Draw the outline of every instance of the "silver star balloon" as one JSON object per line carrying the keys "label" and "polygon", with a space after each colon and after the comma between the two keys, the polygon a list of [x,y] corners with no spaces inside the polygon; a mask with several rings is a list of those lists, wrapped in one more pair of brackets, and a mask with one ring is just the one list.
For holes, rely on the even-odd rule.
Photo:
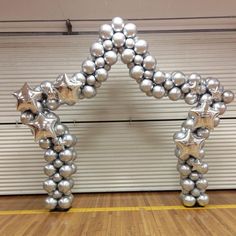
{"label": "silver star balloon", "polygon": [[204,127],[208,129],[213,130],[214,128],[214,123],[215,125],[214,119],[219,116],[219,111],[217,111],[211,107],[207,101],[204,101],[203,103],[198,106],[191,108],[189,115],[195,117],[196,119],[195,128]]}
{"label": "silver star balloon", "polygon": [[49,117],[46,115],[42,113],[39,113],[39,114],[34,121],[31,122],[27,125],[30,127],[35,138],[35,141],[38,141],[43,138],[54,138],[56,137],[56,133],[55,132],[54,127],[58,120],[55,116]]}
{"label": "silver star balloon", "polygon": [[78,99],[78,93],[82,84],[80,82],[76,83],[75,83],[71,81],[65,73],[58,78],[54,84],[54,85],[58,92],[59,97],[63,103],[65,103],[69,105],[74,105]]}
{"label": "silver star balloon", "polygon": [[28,83],[25,83],[21,89],[13,93],[17,100],[17,110],[23,112],[27,110],[31,110],[34,113],[38,113],[40,110],[40,105],[39,107],[37,103],[42,97],[42,92],[36,91],[35,91],[29,87]]}
{"label": "silver star balloon", "polygon": [[202,148],[204,145],[204,140],[203,138],[199,138],[192,133],[190,129],[188,129],[184,137],[178,138],[178,137],[174,140],[177,146],[180,150],[180,159],[186,159],[189,155],[193,156],[197,158],[201,157],[201,152]]}

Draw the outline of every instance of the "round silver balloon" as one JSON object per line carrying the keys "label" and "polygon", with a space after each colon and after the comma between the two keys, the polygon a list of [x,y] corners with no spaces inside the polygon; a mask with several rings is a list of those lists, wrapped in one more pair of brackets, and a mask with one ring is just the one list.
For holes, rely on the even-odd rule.
{"label": "round silver balloon", "polygon": [[55,199],[60,199],[62,197],[62,193],[60,191],[56,190],[52,193],[52,197]]}
{"label": "round silver balloon", "polygon": [[199,190],[205,190],[208,186],[208,181],[207,180],[202,178],[202,179],[197,180],[196,185]]}
{"label": "round silver balloon", "polygon": [[196,103],[197,103],[198,99],[198,98],[197,94],[189,93],[184,97],[185,102],[190,105],[192,105]]}
{"label": "round silver balloon", "polygon": [[134,58],[134,64],[139,65],[141,65],[142,64],[144,59],[143,56],[139,55],[136,55]]}
{"label": "round silver balloon", "polygon": [[65,209],[69,209],[71,207],[72,203],[71,198],[70,198],[66,196],[62,197],[60,200],[59,198],[58,205],[61,207],[59,208]]}
{"label": "round silver balloon", "polygon": [[100,27],[100,31],[99,34],[101,38],[105,40],[105,39],[109,39],[111,38],[113,34],[113,30],[111,26],[109,24],[105,24]]}
{"label": "round silver balloon", "polygon": [[164,85],[165,89],[168,90],[172,89],[174,86],[174,84],[172,80],[170,79],[166,79]]}
{"label": "round silver balloon", "polygon": [[224,114],[226,110],[226,106],[225,103],[221,102],[217,102],[213,104],[213,108],[218,111],[219,111],[220,116],[221,115]]}
{"label": "round silver balloon", "polygon": [[181,91],[186,94],[190,92],[190,84],[188,83],[186,83],[181,86]]}
{"label": "round silver balloon", "polygon": [[96,90],[93,86],[87,85],[85,85],[82,90],[82,92],[85,98],[91,98],[95,96],[96,94]]}
{"label": "round silver balloon", "polygon": [[51,140],[47,138],[43,138],[39,140],[39,146],[43,149],[49,149],[51,146]]}
{"label": "round silver balloon", "polygon": [[198,188],[194,188],[191,192],[191,195],[195,197],[199,197],[201,193]]}
{"label": "round silver balloon", "polygon": [[124,27],[124,33],[127,38],[134,38],[136,36],[137,30],[136,25],[132,23],[127,23]]}
{"label": "round silver balloon", "polygon": [[48,196],[45,200],[45,207],[50,210],[52,210],[56,208],[57,204],[57,200],[54,198],[49,196],[49,198]]}
{"label": "round silver balloon", "polygon": [[104,52],[104,48],[102,44],[97,42],[96,42],[91,46],[90,51],[91,55],[95,57],[99,57],[103,56]]}
{"label": "round silver balloon", "polygon": [[60,159],[56,159],[53,163],[54,167],[56,168],[60,168],[63,164],[63,163]]}
{"label": "round silver balloon", "polygon": [[191,169],[188,165],[184,164],[186,165],[180,165],[178,169],[178,171],[179,171],[181,175],[187,176],[191,173]]}
{"label": "round silver balloon", "polygon": [[62,176],[58,173],[56,173],[52,176],[52,180],[57,183],[61,181],[62,180]]}
{"label": "round silver balloon", "polygon": [[57,155],[57,154],[54,150],[50,149],[46,150],[44,154],[44,158],[47,162],[52,163],[55,159],[56,161]]}
{"label": "round silver balloon", "polygon": [[199,84],[201,80],[201,76],[199,74],[195,73],[191,74],[188,78],[188,81],[190,85],[194,85],[194,83],[195,83]]}
{"label": "round silver balloon", "polygon": [[100,57],[95,60],[95,64],[97,68],[101,68],[104,67],[105,63],[105,61],[103,57]]}
{"label": "round silver balloon", "polygon": [[190,195],[185,195],[183,196],[182,197],[182,201],[184,205],[184,206],[189,207],[191,207],[195,205],[196,204],[196,200],[195,197],[194,197]]}
{"label": "round silver balloon", "polygon": [[230,91],[226,90],[228,91],[224,91],[223,96],[223,100],[225,104],[231,103],[234,99],[234,93]]}
{"label": "round silver balloon", "polygon": [[189,118],[183,122],[182,126],[183,128],[192,130],[195,129],[195,123],[196,123],[195,119]]}
{"label": "round silver balloon", "polygon": [[190,179],[186,179],[181,181],[181,185],[184,190],[189,191],[193,190],[194,186],[195,186],[194,182]]}
{"label": "round silver balloon", "polygon": [[116,17],[112,19],[112,27],[114,30],[114,31],[118,32],[122,31],[124,27],[124,23],[123,19],[119,17]]}
{"label": "round silver balloon", "polygon": [[146,53],[148,49],[148,45],[146,41],[141,39],[139,41],[138,39],[135,43],[134,49],[137,54],[141,55]]}
{"label": "round silver balloon", "polygon": [[70,177],[73,173],[73,170],[71,166],[69,165],[63,165],[59,170],[59,172],[62,177],[66,178]]}
{"label": "round silver balloon", "polygon": [[156,66],[156,60],[153,56],[149,55],[145,57],[143,61],[143,67],[147,70],[154,70]]}
{"label": "round silver balloon", "polygon": [[201,206],[206,206],[209,202],[209,196],[206,194],[201,194],[197,199],[197,203]]}
{"label": "round silver balloon", "polygon": [[144,78],[149,79],[151,80],[153,76],[154,72],[150,70],[146,70],[144,73]]}
{"label": "round silver balloon", "polygon": [[63,180],[59,182],[58,185],[58,190],[63,193],[64,193],[68,192],[71,188],[71,184],[69,180]]}
{"label": "round silver balloon", "polygon": [[89,75],[94,73],[96,68],[95,63],[91,60],[85,60],[82,64],[82,68],[83,72]]}
{"label": "round silver balloon", "polygon": [[131,68],[130,72],[130,76],[136,80],[138,80],[142,78],[144,73],[144,70],[142,66],[139,66],[138,65],[134,66],[133,68]]}
{"label": "round silver balloon", "polygon": [[161,86],[157,85],[153,87],[152,93],[154,97],[159,99],[163,97],[164,97],[165,93],[165,90],[163,86]]}
{"label": "round silver balloon", "polygon": [[48,179],[43,182],[43,186],[44,190],[48,192],[49,193],[55,190],[56,190],[57,185],[53,180],[49,179]]}
{"label": "round silver balloon", "polygon": [[153,86],[153,85],[152,81],[148,79],[144,79],[140,84],[140,87],[141,91],[145,92],[146,93],[151,91]]}
{"label": "round silver balloon", "polygon": [[191,172],[191,174],[189,176],[189,177],[191,180],[196,181],[200,178],[199,174],[195,171]]}
{"label": "round silver balloon", "polygon": [[97,81],[102,82],[106,81],[108,77],[108,72],[103,68],[99,68],[101,69],[97,69],[95,73],[95,77]]}
{"label": "round silver balloon", "polygon": [[54,128],[55,132],[57,136],[61,136],[65,134],[66,131],[68,131],[67,127],[64,125],[60,123],[58,124],[56,124]]}
{"label": "round silver balloon", "polygon": [[185,75],[181,72],[174,72],[172,75],[172,80],[175,86],[179,86],[183,85],[186,81]]}
{"label": "round silver balloon", "polygon": [[107,64],[111,66],[112,65],[116,63],[118,59],[117,55],[118,54],[113,51],[107,51],[104,55],[104,59]]}
{"label": "round silver balloon", "polygon": [[207,81],[207,87],[209,90],[218,88],[220,85],[220,83],[218,79],[213,78],[209,78]]}
{"label": "round silver balloon", "polygon": [[86,80],[86,79],[83,73],[79,72],[80,73],[76,73],[72,76],[71,80],[75,82],[76,83],[81,84],[81,86],[85,84]]}
{"label": "round silver balloon", "polygon": [[127,64],[132,62],[135,56],[135,54],[134,50],[130,49],[125,49],[121,55],[121,59],[123,62],[123,63]]}
{"label": "round silver balloon", "polygon": [[67,147],[71,147],[75,145],[77,141],[77,140],[76,136],[69,134],[65,134],[63,137],[63,141],[65,146]]}
{"label": "round silver balloon", "polygon": [[55,169],[54,165],[50,164],[48,164],[44,166],[44,173],[48,176],[50,177],[51,176],[55,174],[56,172],[56,167]]}
{"label": "round silver balloon", "polygon": [[201,128],[197,129],[197,135],[200,137],[207,139],[209,137],[210,133],[210,131],[208,129],[204,128]]}
{"label": "round silver balloon", "polygon": [[47,108],[51,110],[55,110],[59,108],[58,107],[60,106],[60,104],[59,100],[55,99],[48,99],[46,102],[46,104]]}
{"label": "round silver balloon", "polygon": [[23,112],[20,117],[21,122],[23,123],[21,124],[27,124],[32,121],[34,120],[34,116],[31,112],[27,111],[25,112]]}
{"label": "round silver balloon", "polygon": [[113,35],[112,40],[113,43],[116,48],[121,48],[125,43],[126,39],[123,33],[119,32],[117,33],[116,33]]}
{"label": "round silver balloon", "polygon": [[59,157],[61,161],[66,162],[71,161],[73,157],[73,154],[71,149],[66,149],[64,150],[59,153]]}
{"label": "round silver balloon", "polygon": [[127,40],[126,38],[125,46],[126,48],[130,48],[130,49],[134,48],[135,43],[134,39],[130,38],[128,38]]}
{"label": "round silver balloon", "polygon": [[87,77],[87,84],[92,86],[93,85],[95,84],[96,80],[95,76],[93,75],[91,75]]}
{"label": "round silver balloon", "polygon": [[156,84],[163,84],[165,81],[165,75],[162,71],[158,71],[154,73],[153,80]]}
{"label": "round silver balloon", "polygon": [[200,102],[201,103],[207,102],[208,104],[212,104],[212,96],[209,94],[205,94],[201,97]]}
{"label": "round silver balloon", "polygon": [[181,92],[180,88],[176,87],[173,88],[169,91],[168,96],[171,100],[176,101],[181,98],[182,93]]}

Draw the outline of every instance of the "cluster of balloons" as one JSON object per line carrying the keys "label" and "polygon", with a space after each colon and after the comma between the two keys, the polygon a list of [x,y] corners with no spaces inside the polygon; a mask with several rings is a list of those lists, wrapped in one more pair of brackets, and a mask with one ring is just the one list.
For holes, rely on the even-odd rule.
{"label": "cluster of balloons", "polygon": [[219,116],[225,112],[227,103],[231,102],[234,98],[234,94],[230,91],[225,91],[217,79],[211,78],[202,79],[199,74],[192,74],[188,76],[181,72],[165,73],[158,69],[155,57],[148,52],[148,43],[144,40],[137,37],[137,30],[135,25],[131,23],[126,23],[119,17],[114,17],[111,25],[105,24],[100,27],[99,38],[90,48],[90,57],[84,61],[80,72],[76,73],[70,78],[65,74],[59,76],[54,83],[47,81],[42,82],[40,86],[31,89],[26,82],[20,91],[15,91],[14,95],[17,99],[17,110],[21,111],[21,122],[30,127],[41,148],[45,149],[44,157],[47,162],[44,171],[48,178],[43,185],[49,196],[46,200],[46,206],[50,209],[67,209],[71,207],[73,198],[71,191],[74,183],[71,177],[76,171],[76,167],[73,162],[76,158],[76,153],[74,147],[77,138],[70,134],[67,127],[60,123],[59,117],[53,113],[61,104],[74,105],[78,99],[91,98],[96,95],[96,91],[108,77],[108,72],[113,64],[117,62],[119,53],[123,63],[127,65],[131,77],[138,83],[141,90],[148,96],[152,96],[159,99],[167,95],[173,101],[183,99],[188,104],[197,106],[192,108],[187,119],[182,126],[181,131],[173,135],[177,147],[175,152],[178,159],[178,170],[181,176],[182,193],[181,198],[185,206],[192,206],[197,203],[202,206],[206,205],[209,199],[205,193],[208,183],[202,176],[209,170],[207,164],[202,161],[204,154],[203,145],[210,132],[219,122]]}

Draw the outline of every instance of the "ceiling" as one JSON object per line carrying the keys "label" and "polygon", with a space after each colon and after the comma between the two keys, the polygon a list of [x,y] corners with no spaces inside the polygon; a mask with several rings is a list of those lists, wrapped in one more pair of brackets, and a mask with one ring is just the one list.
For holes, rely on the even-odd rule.
{"label": "ceiling", "polygon": [[233,16],[236,16],[236,0],[226,0],[222,1],[212,0],[157,0],[102,0],[98,1],[88,0],[85,1],[77,0],[0,0],[0,21],[11,21],[18,20],[16,21],[31,20],[61,20],[70,19],[74,20],[103,19],[109,19],[115,16],[120,16],[127,19],[165,18],[199,17]]}

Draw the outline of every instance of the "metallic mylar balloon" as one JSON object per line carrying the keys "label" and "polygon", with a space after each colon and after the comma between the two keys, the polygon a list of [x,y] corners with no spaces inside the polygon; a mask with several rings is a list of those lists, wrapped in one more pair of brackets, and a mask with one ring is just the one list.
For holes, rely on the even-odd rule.
{"label": "metallic mylar balloon", "polygon": [[152,93],[154,97],[159,99],[163,97],[165,94],[165,90],[163,86],[161,86],[157,85],[153,87],[152,92]]}
{"label": "metallic mylar balloon", "polygon": [[112,38],[112,41],[115,47],[119,48],[123,46],[124,45],[126,40],[124,34],[120,32],[116,33],[115,33]]}
{"label": "metallic mylar balloon", "polygon": [[91,46],[90,51],[91,55],[95,57],[99,57],[103,56],[104,52],[104,48],[102,44],[97,42],[95,43]]}
{"label": "metallic mylar balloon", "polygon": [[190,195],[184,195],[182,198],[182,199],[184,206],[191,207],[195,205],[196,201],[195,197],[194,197]]}
{"label": "metallic mylar balloon", "polygon": [[199,189],[198,188],[194,188],[191,192],[191,195],[195,197],[199,197],[201,193]]}
{"label": "metallic mylar balloon", "polygon": [[168,96],[171,100],[176,101],[179,99],[180,99],[180,98],[182,94],[180,88],[176,87],[174,87],[169,91]]}
{"label": "metallic mylar balloon", "polygon": [[127,64],[131,62],[132,62],[135,57],[135,53],[134,50],[130,49],[125,49],[122,54],[121,57],[121,61],[122,59],[123,63]]}
{"label": "metallic mylar balloon", "polygon": [[53,180],[49,179],[48,179],[43,182],[43,186],[44,190],[48,192],[52,192],[52,191],[56,190],[57,185]]}
{"label": "metallic mylar balloon", "polygon": [[132,48],[130,49],[134,48],[135,43],[134,39],[130,38],[128,38],[127,40],[126,38],[125,47],[128,48]]}
{"label": "metallic mylar balloon", "polygon": [[66,147],[71,147],[75,145],[77,141],[77,138],[73,135],[69,134],[65,134],[63,137],[63,142]]}
{"label": "metallic mylar balloon", "polygon": [[141,66],[135,65],[137,66],[133,66],[135,67],[131,68],[130,72],[130,76],[136,80],[141,79],[143,77],[144,71],[143,67]]}
{"label": "metallic mylar balloon", "polygon": [[51,140],[47,138],[43,138],[39,140],[39,146],[43,149],[49,149],[51,145]]}
{"label": "metallic mylar balloon", "polygon": [[96,94],[96,90],[93,86],[85,85],[82,90],[83,95],[87,98],[91,98],[95,96]]}
{"label": "metallic mylar balloon", "polygon": [[184,164],[186,165],[180,165],[178,169],[178,171],[179,171],[181,175],[187,176],[191,173],[191,169],[188,165]]}
{"label": "metallic mylar balloon", "polygon": [[205,190],[208,186],[208,181],[205,179],[199,179],[196,183],[197,188],[201,190]]}
{"label": "metallic mylar balloon", "polygon": [[127,38],[133,38],[135,37],[137,32],[136,25],[132,23],[127,23],[124,27],[124,33]]}
{"label": "metallic mylar balloon", "polygon": [[67,127],[63,124],[59,123],[55,125],[54,129],[57,136],[61,136],[65,134],[66,131],[68,131]]}
{"label": "metallic mylar balloon", "polygon": [[141,91],[146,92],[148,92],[152,90],[153,84],[151,80],[145,79],[140,83],[140,87]]}
{"label": "metallic mylar balloon", "polygon": [[111,26],[107,24],[105,24],[100,27],[100,31],[99,34],[100,32],[100,37],[103,39],[109,39],[111,38],[113,34],[113,30]]}
{"label": "metallic mylar balloon", "polygon": [[73,154],[71,149],[67,149],[63,150],[63,151],[59,153],[59,157],[61,161],[66,162],[71,161],[73,157]]}
{"label": "metallic mylar balloon", "polygon": [[60,159],[56,159],[53,163],[54,167],[56,168],[60,168],[63,164],[63,163]]}
{"label": "metallic mylar balloon", "polygon": [[62,193],[60,191],[56,190],[53,192],[52,193],[52,197],[55,199],[60,199],[62,197]]}
{"label": "metallic mylar balloon", "polygon": [[118,58],[117,54],[113,51],[108,51],[104,54],[104,58],[105,62],[109,65],[112,65],[116,63],[118,59]]}
{"label": "metallic mylar balloon", "polygon": [[141,39],[139,41],[138,39],[135,43],[134,49],[137,54],[141,55],[146,53],[148,49],[148,45],[146,41]]}
{"label": "metallic mylar balloon", "polygon": [[45,207],[50,210],[52,210],[56,208],[57,204],[57,200],[54,198],[49,196],[49,198],[48,196],[45,200]]}
{"label": "metallic mylar balloon", "polygon": [[201,194],[197,199],[197,203],[201,206],[206,206],[209,202],[209,196],[206,194]]}
{"label": "metallic mylar balloon", "polygon": [[68,178],[69,177],[73,174],[73,170],[71,166],[69,165],[63,165],[59,170],[60,175],[64,178]]}
{"label": "metallic mylar balloon", "polygon": [[[57,183],[61,181],[62,180],[62,176],[58,173],[56,173],[51,177],[53,181]],[[54,164],[54,166],[55,166],[55,165]],[[59,167],[58,166],[58,168],[59,168]]]}
{"label": "metallic mylar balloon", "polygon": [[44,158],[47,162],[52,163],[55,159],[56,161],[57,155],[57,154],[54,150],[50,149],[47,149],[44,154]]}
{"label": "metallic mylar balloon", "polygon": [[31,122],[32,120],[33,122],[34,117],[33,113],[32,113],[28,111],[24,112],[23,112],[20,117],[20,119],[22,123],[23,124],[27,124]]}
{"label": "metallic mylar balloon", "polygon": [[153,80],[156,84],[163,84],[164,83],[166,78],[165,79],[165,75],[162,71],[158,71],[154,73]]}
{"label": "metallic mylar balloon", "polygon": [[172,75],[172,80],[175,86],[179,86],[183,85],[186,81],[185,75],[181,72],[174,72]]}
{"label": "metallic mylar balloon", "polygon": [[70,208],[72,203],[71,198],[70,198],[66,196],[62,197],[60,200],[59,198],[58,205],[61,207],[59,208],[65,209],[69,209]]}
{"label": "metallic mylar balloon", "polygon": [[50,164],[46,164],[48,165],[45,165],[44,169],[44,173],[48,176],[51,176],[55,174],[56,172],[56,167],[55,169],[54,165]]}
{"label": "metallic mylar balloon", "polygon": [[227,103],[231,103],[234,99],[234,93],[231,91],[227,91],[229,90],[225,91],[224,91],[223,95],[223,99],[224,103],[229,104]]}
{"label": "metallic mylar balloon", "polygon": [[71,182],[70,184],[69,180],[63,180],[59,182],[58,185],[58,190],[63,193],[64,193],[68,192],[71,188]]}
{"label": "metallic mylar balloon", "polygon": [[193,189],[195,185],[193,181],[189,179],[185,179],[180,182],[183,189],[187,191],[189,191],[193,190]]}
{"label": "metallic mylar balloon", "polygon": [[156,60],[153,56],[149,55],[145,57],[143,61],[143,67],[147,70],[154,70],[156,66]]}
{"label": "metallic mylar balloon", "polygon": [[97,81],[102,82],[106,81],[108,77],[108,72],[103,68],[99,68],[101,69],[97,69],[95,72],[95,77]]}

